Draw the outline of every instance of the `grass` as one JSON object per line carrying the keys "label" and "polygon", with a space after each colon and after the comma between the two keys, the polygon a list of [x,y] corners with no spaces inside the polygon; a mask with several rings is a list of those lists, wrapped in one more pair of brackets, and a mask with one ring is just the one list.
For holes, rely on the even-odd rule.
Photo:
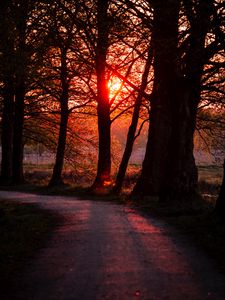
{"label": "grass", "polygon": [[0,275],[1,287],[4,289],[1,293],[2,295],[14,286],[16,279],[27,263],[37,252],[41,248],[43,247],[49,239],[52,233],[60,221],[60,217],[46,210],[41,209],[34,205],[7,201],[9,200],[0,199]]}

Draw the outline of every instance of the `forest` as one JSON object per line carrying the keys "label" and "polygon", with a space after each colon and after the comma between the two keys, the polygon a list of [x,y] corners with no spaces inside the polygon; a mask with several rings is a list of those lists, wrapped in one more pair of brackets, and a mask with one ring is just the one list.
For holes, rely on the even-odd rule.
{"label": "forest", "polygon": [[[63,171],[66,163],[79,175],[80,169],[85,170],[80,176],[94,172],[95,176],[89,189],[95,193],[109,192],[117,195],[121,193],[134,146],[141,139],[146,139],[146,149],[140,172],[131,192],[131,196],[140,200],[157,196],[160,202],[171,203],[195,201],[200,197],[198,178],[198,170],[194,155],[195,140],[200,138],[209,150],[222,149],[224,156],[225,142],[225,9],[223,0],[137,0],[81,0],[77,1],[57,0],[52,1],[16,0],[0,1],[0,94],[1,116],[1,185],[18,185],[24,183],[24,149],[30,145],[40,145],[54,153],[54,163],[48,187],[64,185]],[[217,213],[225,215],[225,183],[223,179],[216,207]],[[117,144],[112,135],[112,126],[127,133],[122,148]],[[119,161],[116,168],[112,168],[113,160],[119,150]]]}

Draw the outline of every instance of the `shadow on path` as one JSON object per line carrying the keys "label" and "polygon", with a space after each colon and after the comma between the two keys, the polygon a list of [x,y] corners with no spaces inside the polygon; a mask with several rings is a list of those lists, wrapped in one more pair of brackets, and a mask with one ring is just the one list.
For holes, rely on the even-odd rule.
{"label": "shadow on path", "polygon": [[18,280],[18,285],[10,299],[37,300],[129,300],[135,299],[150,300],[189,300],[205,300],[210,299],[223,300],[225,295],[224,276],[215,269],[212,263],[198,250],[192,247],[179,235],[154,218],[145,218],[136,211],[127,206],[98,202],[78,200],[74,198],[59,196],[46,196],[0,191],[0,197],[33,203],[37,203],[42,207],[56,211],[64,216],[64,222],[55,232],[47,248],[41,250],[33,261],[29,262],[24,273]]}

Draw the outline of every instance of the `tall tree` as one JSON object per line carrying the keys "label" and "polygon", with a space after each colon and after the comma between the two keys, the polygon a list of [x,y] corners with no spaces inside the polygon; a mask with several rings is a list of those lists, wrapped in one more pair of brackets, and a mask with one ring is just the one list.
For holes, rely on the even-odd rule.
{"label": "tall tree", "polygon": [[93,184],[92,189],[96,190],[103,187],[109,182],[111,181],[111,135],[110,131],[111,127],[110,112],[109,93],[106,72],[106,61],[108,49],[109,27],[108,9],[109,1],[105,0],[97,0],[97,29],[98,33],[96,49],[96,58],[97,86],[97,103],[98,125],[99,149],[98,155],[98,159],[97,174],[95,180]]}
{"label": "tall tree", "polygon": [[142,80],[141,84],[134,106],[131,123],[128,130],[127,138],[125,147],[121,162],[119,168],[117,176],[115,181],[115,185],[113,189],[114,193],[119,193],[121,190],[130,157],[132,153],[133,145],[134,145],[135,137],[136,132],[139,118],[139,115],[145,90],[148,83],[148,77],[151,65],[152,65],[152,59],[153,53],[151,45],[149,45],[148,55],[146,61],[144,71],[142,75]]}
{"label": "tall tree", "polygon": [[171,104],[172,108],[172,130],[168,148],[168,157],[166,165],[166,169],[160,190],[160,195],[162,200],[177,200],[184,199],[189,200],[198,197],[198,173],[193,152],[194,148],[194,134],[196,126],[196,121],[198,108],[201,98],[201,89],[204,66],[209,62],[206,54],[207,34],[210,30],[210,20],[213,13],[213,0],[206,2],[202,0],[195,4],[188,1],[185,5],[190,24],[190,32],[188,46],[182,64],[178,64],[177,83],[174,100]]}
{"label": "tall tree", "polygon": [[11,180],[12,174],[12,162],[13,140],[13,125],[14,103],[14,82],[15,66],[14,61],[15,57],[14,48],[14,31],[12,11],[12,5],[11,1],[4,1],[0,3],[0,49],[1,55],[0,59],[1,69],[1,80],[3,84],[2,93],[3,102],[2,117],[2,124],[1,139],[2,149],[1,172],[1,181],[8,184]]}
{"label": "tall tree", "polygon": [[154,15],[152,33],[152,45],[154,53],[154,60],[153,64],[154,70],[154,83],[151,102],[150,123],[146,154],[143,162],[141,175],[133,191],[133,195],[156,195],[158,194],[163,175],[165,171],[165,166],[167,158],[167,149],[171,132],[171,117],[172,119],[171,103],[173,102],[176,83],[176,76],[175,78],[177,55],[178,33],[178,20],[180,5],[180,1],[152,1],[154,11]]}
{"label": "tall tree", "polygon": [[24,145],[23,136],[24,121],[26,94],[33,86],[33,78],[32,74],[34,70],[38,66],[37,59],[40,63],[40,57],[37,53],[43,45],[43,38],[45,35],[44,27],[47,21],[46,18],[44,6],[43,2],[16,0],[18,1],[6,1],[5,6],[5,14],[1,20],[4,30],[1,30],[1,39],[5,42],[1,44],[2,49],[2,58],[1,63],[3,67],[2,72],[3,92],[4,96],[3,103],[2,128],[2,178],[15,183],[19,183],[23,182],[23,149]]}
{"label": "tall tree", "polygon": [[69,109],[68,105],[69,97],[69,85],[68,81],[67,58],[67,49],[61,49],[61,74],[60,74],[62,89],[60,97],[60,129],[59,131],[57,147],[55,164],[54,165],[53,172],[49,185],[52,186],[56,186],[62,184],[63,184],[62,175],[63,164],[66,144],[67,129],[69,114]]}
{"label": "tall tree", "polygon": [[[53,47],[53,52],[57,52],[59,49],[59,58],[54,58],[53,56],[53,61],[58,60],[60,65],[59,70],[59,74],[58,78],[60,83],[59,100],[60,106],[60,121],[58,139],[55,162],[51,179],[48,186],[55,186],[63,184],[62,175],[63,166],[66,146],[67,131],[69,115],[69,91],[71,80],[71,76],[69,76],[69,70],[68,53],[74,38],[75,38],[73,33],[74,23],[69,17],[64,10],[60,7],[61,1],[57,1],[59,5],[54,6],[55,10],[52,14],[53,15],[52,34],[52,39]],[[53,11],[52,7],[50,11]]]}
{"label": "tall tree", "polygon": [[153,195],[160,195],[161,200],[188,198],[193,195],[197,195],[197,189],[198,179],[193,150],[194,145],[193,138],[196,122],[197,108],[200,100],[201,82],[204,66],[207,62],[204,55],[205,49],[206,37],[209,29],[210,19],[212,12],[212,1],[199,1],[197,4],[190,1],[185,1],[185,7],[190,25],[188,37],[185,42],[185,52],[182,52],[178,42],[179,33],[178,29],[180,8],[180,1],[162,1],[159,3],[152,1],[154,10],[153,45],[155,51],[154,62],[154,78],[153,97],[151,105],[150,127],[146,155],[143,164],[142,174],[133,192],[134,194]]}
{"label": "tall tree", "polygon": [[30,6],[29,1],[22,1],[22,0],[15,3],[14,11],[15,17],[16,38],[15,41],[15,55],[17,64],[15,71],[15,111],[14,120],[13,143],[13,156],[12,160],[13,164],[13,168],[12,181],[16,184],[24,182],[23,173],[23,134],[24,114],[25,100],[27,77],[28,58],[27,53],[26,35],[27,27],[28,17]]}

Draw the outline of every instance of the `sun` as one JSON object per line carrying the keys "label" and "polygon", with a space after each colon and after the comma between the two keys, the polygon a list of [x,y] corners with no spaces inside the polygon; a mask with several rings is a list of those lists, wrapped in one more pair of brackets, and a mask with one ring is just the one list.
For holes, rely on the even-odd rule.
{"label": "sun", "polygon": [[123,82],[122,84],[122,81],[117,77],[111,77],[109,81],[108,82],[108,87],[111,98],[112,97],[118,92],[121,90]]}

